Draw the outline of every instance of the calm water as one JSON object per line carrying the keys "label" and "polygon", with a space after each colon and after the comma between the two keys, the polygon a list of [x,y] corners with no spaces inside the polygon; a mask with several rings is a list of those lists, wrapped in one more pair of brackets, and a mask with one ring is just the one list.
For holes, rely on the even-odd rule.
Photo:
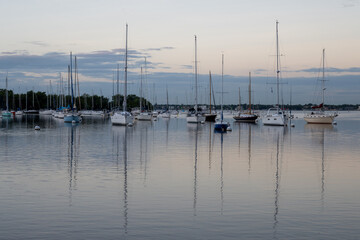
{"label": "calm water", "polygon": [[[243,123],[232,123],[233,131],[225,134],[214,134],[212,125],[208,123],[201,125],[188,125],[185,119],[160,119],[155,122],[138,122],[132,127],[112,127],[109,119],[87,118],[80,125],[64,124],[63,121],[44,116],[25,116],[11,120],[1,120],[0,134],[0,239],[254,239],[360,239],[360,112],[344,112],[338,117],[336,126],[307,125],[302,119],[294,119],[295,128],[270,127]],[[33,131],[35,125],[41,125],[41,131]]]}

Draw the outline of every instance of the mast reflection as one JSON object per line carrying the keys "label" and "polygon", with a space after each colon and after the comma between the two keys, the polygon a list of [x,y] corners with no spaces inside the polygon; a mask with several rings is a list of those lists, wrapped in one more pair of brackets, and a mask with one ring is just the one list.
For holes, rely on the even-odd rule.
{"label": "mast reflection", "polygon": [[68,158],[68,162],[69,186],[69,204],[71,207],[72,203],[72,191],[76,189],[77,185],[77,171],[78,161],[79,151],[80,139],[80,135],[79,133],[77,137],[77,132],[79,132],[79,130],[77,130],[77,125],[69,124],[65,124],[68,128],[68,150],[67,154]]}
{"label": "mast reflection", "polygon": [[305,126],[305,130],[311,131],[312,135],[317,139],[317,144],[320,144],[321,148],[321,195],[320,197],[322,208],[324,207],[325,187],[325,131],[333,131],[334,129],[333,125],[313,124],[306,124]]}

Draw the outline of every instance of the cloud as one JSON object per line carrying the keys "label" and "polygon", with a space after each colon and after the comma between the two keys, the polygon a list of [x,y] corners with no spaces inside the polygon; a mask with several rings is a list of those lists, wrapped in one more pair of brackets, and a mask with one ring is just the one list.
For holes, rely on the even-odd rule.
{"label": "cloud", "polygon": [[28,42],[23,42],[25,43],[33,45],[42,47],[46,47],[50,45],[41,41],[26,41]]}
{"label": "cloud", "polygon": [[[346,68],[342,69],[338,68],[325,68],[325,72],[340,73],[360,73],[360,67],[352,67],[350,68]],[[311,68],[307,69],[298,70],[295,72],[318,72],[323,70],[320,68]]]}
{"label": "cloud", "polygon": [[191,69],[194,67],[191,65],[181,65],[181,68],[184,69]]}
{"label": "cloud", "polygon": [[359,5],[359,0],[344,0],[342,4],[344,8],[345,7],[354,7]]}
{"label": "cloud", "polygon": [[143,49],[141,50],[145,52],[152,51],[157,51],[168,50],[172,50],[176,48],[172,47],[160,47],[158,48],[151,48]]}

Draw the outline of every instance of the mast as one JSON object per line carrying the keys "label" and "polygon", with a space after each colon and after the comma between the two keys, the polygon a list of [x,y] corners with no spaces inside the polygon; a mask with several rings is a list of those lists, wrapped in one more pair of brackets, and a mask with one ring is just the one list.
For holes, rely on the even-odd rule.
{"label": "mast", "polygon": [[211,86],[211,71],[209,71],[209,92],[210,98],[208,99],[210,99],[209,103],[210,113],[210,115],[212,110],[211,99],[211,89],[212,91]]}
{"label": "mast", "polygon": [[126,38],[125,55],[125,83],[124,94],[123,109],[124,113],[127,109],[127,68],[128,68],[127,64],[129,63],[127,63],[128,59],[127,61],[128,49],[128,24],[126,24]]}
{"label": "mast", "polygon": [[28,91],[26,91],[26,112],[28,109]]}
{"label": "mast", "polygon": [[195,34],[195,114],[197,114],[197,110],[198,106],[197,108],[198,101],[197,96],[198,98],[197,93],[198,95],[197,88],[197,79],[198,81],[197,76],[197,37]]}
{"label": "mast", "polygon": [[168,94],[168,88],[166,85],[166,90],[167,104],[167,111],[169,111],[169,107]]}
{"label": "mast", "polygon": [[20,86],[19,89],[19,108],[21,111],[22,108],[21,103],[21,99]]}
{"label": "mast", "polygon": [[277,107],[279,107],[279,76],[280,72],[279,67],[279,50],[278,33],[278,23],[280,22],[276,21],[276,64],[277,72],[276,70],[277,78]]}
{"label": "mast", "polygon": [[119,109],[120,107],[120,99],[119,84],[119,64],[117,64],[117,89],[116,100],[116,104],[118,107]]}
{"label": "mast", "polygon": [[239,111],[241,114],[241,100],[240,87],[239,88]]}
{"label": "mast", "polygon": [[70,52],[70,78],[71,94],[71,110],[73,110],[74,101],[73,96],[73,85],[72,70],[72,52]]}
{"label": "mast", "polygon": [[35,109],[34,96],[34,89],[33,87],[32,94],[32,104],[34,109]]}
{"label": "mast", "polygon": [[249,90],[249,112],[251,115],[251,72],[249,72],[249,88],[248,86]]}
{"label": "mast", "polygon": [[143,73],[143,69],[141,66],[141,75],[140,90],[140,114],[142,111],[142,90],[143,92],[142,87]]}
{"label": "mast", "polygon": [[323,111],[324,107],[324,100],[325,84],[325,49],[323,49],[322,66],[323,64],[322,75],[322,108],[321,108]]}
{"label": "mast", "polygon": [[8,76],[6,76],[6,110],[9,111],[8,95]]}
{"label": "mast", "polygon": [[[78,109],[81,110],[81,100],[80,95],[79,80],[78,72],[77,59],[75,55],[75,60],[76,66],[75,64],[76,70],[76,78],[77,82],[78,96],[78,102],[79,106],[78,104]],[[76,84],[75,86],[75,93],[76,91]]]}
{"label": "mast", "polygon": [[224,91],[223,86],[224,69],[224,54],[222,54],[222,86],[221,97],[222,95],[221,99],[222,97],[221,102],[221,112],[223,112],[223,95]]}

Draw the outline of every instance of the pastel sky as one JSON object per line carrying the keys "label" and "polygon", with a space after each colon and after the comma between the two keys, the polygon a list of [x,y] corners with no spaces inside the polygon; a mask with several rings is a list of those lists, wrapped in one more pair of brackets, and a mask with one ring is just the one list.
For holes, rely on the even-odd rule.
{"label": "pastel sky", "polygon": [[[147,57],[147,69],[146,96],[152,101],[165,103],[166,85],[169,89],[170,103],[194,103],[194,35],[198,36],[199,86],[199,102],[208,102],[208,71],[212,71],[215,88],[220,88],[221,80],[221,53],[225,55],[224,79],[225,103],[238,103],[238,88],[241,88],[242,101],[247,102],[247,92],[248,72],[252,72],[254,103],[275,104],[275,86],[268,83],[274,82],[275,72],[275,21],[279,20],[279,33],[281,57],[282,79],[286,84],[282,85],[284,102],[288,103],[291,88],[294,103],[317,103],[316,88],[321,60],[322,49],[326,48],[327,86],[327,102],[332,104],[351,103],[360,103],[360,0],[312,0],[294,1],[238,0],[208,1],[134,0],[130,1],[108,0],[0,0],[2,12],[0,16],[1,26],[0,51],[0,79],[4,79],[8,71],[10,88],[22,92],[32,89],[47,91],[51,79],[54,92],[56,90],[60,72],[65,75],[69,61],[69,51],[78,56],[81,92],[101,94],[111,97],[113,73],[119,63],[121,68],[120,79],[123,80],[125,36],[125,24],[129,23],[129,69],[129,92],[139,94],[140,67],[144,65],[144,57]],[[0,88],[5,87],[5,81],[0,81]]]}

